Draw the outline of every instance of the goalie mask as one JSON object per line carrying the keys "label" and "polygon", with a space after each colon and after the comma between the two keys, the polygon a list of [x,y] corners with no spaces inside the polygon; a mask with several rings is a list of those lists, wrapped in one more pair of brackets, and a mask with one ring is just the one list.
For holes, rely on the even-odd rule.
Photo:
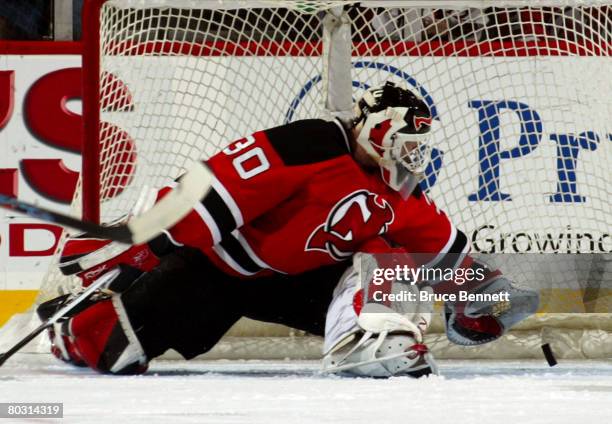
{"label": "goalie mask", "polygon": [[357,143],[378,163],[384,183],[407,199],[423,176],[427,162],[430,156],[428,142],[430,135],[432,118],[428,105],[409,90],[400,87],[388,81],[384,86],[368,89],[354,107],[355,116],[354,125],[358,132]]}

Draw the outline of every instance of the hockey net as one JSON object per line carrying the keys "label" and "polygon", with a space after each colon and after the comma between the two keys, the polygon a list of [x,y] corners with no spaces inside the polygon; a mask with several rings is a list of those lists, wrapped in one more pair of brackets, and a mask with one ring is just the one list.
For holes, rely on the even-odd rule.
{"label": "hockey net", "polygon": [[[612,265],[606,252],[612,251],[611,167],[612,151],[610,56],[612,49],[612,1],[543,1],[535,8],[526,1],[395,1],[383,2],[321,1],[240,1],[156,0],[145,2],[132,0],[86,1],[84,66],[87,84],[84,105],[87,139],[84,156],[82,194],[73,204],[86,218],[109,222],[128,212],[144,187],[159,187],[179,175],[192,160],[209,158],[229,142],[255,131],[299,119],[348,113],[353,99],[366,88],[390,80],[406,84],[426,99],[435,116],[432,161],[422,185],[456,225],[467,234],[476,253],[508,253],[503,271],[517,282],[544,284],[548,278],[555,280],[543,294],[542,311],[500,341],[475,350],[448,345],[440,321],[435,324],[428,341],[437,357],[541,358],[540,343],[549,341],[559,357],[599,357],[612,355],[612,321],[606,299]],[[320,343],[292,329],[241,321],[215,350],[217,357],[310,357],[320,355]],[[69,289],[72,285],[52,269],[44,281],[39,301]]]}

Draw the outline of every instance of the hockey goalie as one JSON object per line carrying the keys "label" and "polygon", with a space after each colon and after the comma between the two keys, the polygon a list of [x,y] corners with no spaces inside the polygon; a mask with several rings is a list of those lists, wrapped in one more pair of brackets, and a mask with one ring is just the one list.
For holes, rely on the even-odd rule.
{"label": "hockey goalie", "polygon": [[[425,103],[409,90],[390,82],[369,90],[356,102],[354,120],[304,120],[261,131],[237,140],[202,164],[214,174],[211,188],[183,219],[147,244],[129,246],[81,235],[72,237],[63,248],[59,267],[64,274],[78,276],[85,287],[112,271],[107,287],[51,328],[52,352],[66,362],[113,374],[143,373],[152,359],[173,348],[188,360],[211,349],[234,323],[242,317],[283,324],[325,337],[323,370],[375,377],[399,375],[422,376],[436,371],[435,362],[424,341],[432,310],[431,296],[420,296],[420,292],[446,294],[460,290],[481,295],[507,294],[505,302],[474,300],[444,302],[444,320],[449,341],[467,346],[492,342],[538,308],[538,294],[515,286],[498,271],[470,257],[468,240],[418,187],[426,164],[433,117]],[[400,262],[416,267],[475,270],[483,277],[473,284],[425,278],[404,287],[417,300],[405,308],[395,302],[380,301],[369,289],[376,269],[391,268]],[[44,319],[71,299],[68,294],[40,305],[38,314]],[[399,282],[391,278],[381,285],[384,294],[392,294]],[[172,184],[156,193],[158,201],[176,188]],[[428,253],[428,260],[415,261],[410,252]]]}

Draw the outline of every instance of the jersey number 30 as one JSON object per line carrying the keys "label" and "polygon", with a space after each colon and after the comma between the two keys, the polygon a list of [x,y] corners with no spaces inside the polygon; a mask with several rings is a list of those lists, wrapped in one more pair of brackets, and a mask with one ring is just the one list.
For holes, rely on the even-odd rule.
{"label": "jersey number 30", "polygon": [[226,155],[230,156],[238,154],[231,162],[241,178],[246,180],[251,178],[264,172],[270,168],[270,164],[262,148],[260,147],[251,147],[255,142],[254,136],[249,136],[243,141],[238,141],[232,144],[223,150]]}

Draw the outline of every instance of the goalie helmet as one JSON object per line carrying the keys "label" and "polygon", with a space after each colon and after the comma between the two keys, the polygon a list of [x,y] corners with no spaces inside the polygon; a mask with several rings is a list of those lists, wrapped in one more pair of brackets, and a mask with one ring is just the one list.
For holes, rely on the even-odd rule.
{"label": "goalie helmet", "polygon": [[426,103],[409,90],[398,86],[391,81],[382,86],[368,89],[356,103],[354,109],[355,118],[354,127],[358,131],[357,142],[379,165],[382,178],[388,186],[406,198],[411,194],[422,177],[430,155],[428,143],[432,122],[432,115]]}

